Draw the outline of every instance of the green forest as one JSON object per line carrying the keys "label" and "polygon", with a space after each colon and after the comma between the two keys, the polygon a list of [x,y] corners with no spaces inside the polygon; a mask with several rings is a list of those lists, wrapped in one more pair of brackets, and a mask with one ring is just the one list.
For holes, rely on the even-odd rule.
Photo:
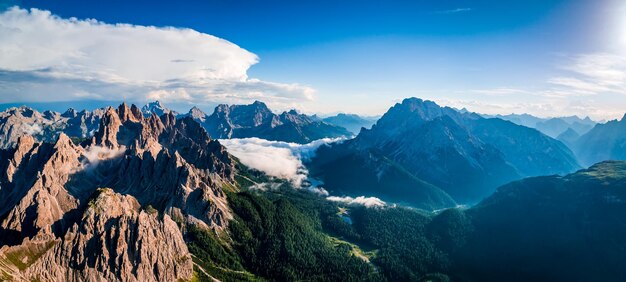
{"label": "green forest", "polygon": [[227,230],[220,234],[188,226],[186,238],[196,263],[196,278],[201,281],[211,281],[209,276],[225,281],[522,281],[568,280],[572,281],[607,280],[617,277],[626,277],[626,239],[619,235],[626,233],[626,206],[622,199],[626,199],[624,168],[624,163],[606,163],[565,177],[555,176],[531,178],[500,187],[495,194],[470,209],[450,209],[432,213],[409,207],[391,206],[370,208],[328,201],[323,197],[302,189],[293,189],[287,182],[278,188],[265,191],[243,189],[228,193],[230,206],[235,215]]}

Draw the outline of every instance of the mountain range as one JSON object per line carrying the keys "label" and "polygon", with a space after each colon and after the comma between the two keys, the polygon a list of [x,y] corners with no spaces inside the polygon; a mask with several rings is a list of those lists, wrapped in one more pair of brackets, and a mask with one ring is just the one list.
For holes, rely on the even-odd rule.
{"label": "mountain range", "polygon": [[300,114],[294,110],[286,111],[278,115],[274,114],[264,103],[257,101],[248,105],[218,105],[212,114],[208,115],[197,108],[192,108],[187,115],[193,118],[201,124],[213,138],[221,139],[230,138],[243,138],[256,137],[270,140],[290,142],[304,144],[318,139],[327,138],[338,138],[351,136],[352,134],[344,128],[320,121],[306,115]]}
{"label": "mountain range", "polygon": [[98,128],[100,120],[104,113],[104,109],[96,110],[92,112],[84,110],[79,112],[73,109],[69,109],[63,113],[48,111],[41,113],[25,106],[17,108],[15,107],[0,113],[0,148],[7,149],[15,146],[19,138],[25,136],[31,136],[40,141],[52,142],[56,140],[60,132],[62,132],[69,136],[80,138],[85,138],[93,135]]}
{"label": "mountain range", "polygon": [[[493,192],[497,186],[522,177],[547,174],[565,174],[580,168],[573,153],[562,143],[535,130],[496,118],[484,118],[474,113],[464,113],[448,107],[441,107],[433,102],[414,98],[409,98],[394,106],[369,130],[363,130],[355,138],[342,143],[320,149],[310,165],[315,175],[323,180],[327,189],[341,193],[352,194],[363,189],[362,183],[356,182],[351,185],[348,181],[336,182],[335,172],[347,170],[351,164],[357,167],[365,167],[380,179],[386,172],[376,160],[390,160],[414,177],[441,189],[458,202],[465,203],[477,201]],[[408,187],[420,188],[410,183],[400,185],[374,181],[369,183],[374,187],[380,186],[379,190],[389,192],[399,189],[404,190]],[[345,162],[340,160],[347,158],[365,160],[357,162]],[[372,158],[373,154],[382,157]]]}
{"label": "mountain range", "polygon": [[194,107],[186,114],[178,114],[155,102],[141,108],[124,104],[93,111],[38,112],[26,107],[12,108],[0,114],[0,281],[297,281],[524,281],[549,280],[588,281],[592,280],[619,281],[626,277],[624,262],[626,258],[626,225],[622,220],[626,214],[626,162],[603,160],[623,158],[626,118],[597,125],[579,138],[574,133],[562,134],[583,164],[599,160],[588,168],[581,170],[574,153],[563,143],[535,129],[502,120],[440,106],[432,102],[411,97],[391,107],[370,129],[363,125],[356,137],[324,145],[303,162],[310,178],[324,182],[315,192],[245,166],[221,145],[217,138],[268,137],[299,143],[330,136],[346,129],[291,110],[276,116],[260,101],[250,105],[218,106],[211,116]]}
{"label": "mountain range", "polygon": [[138,107],[123,104],[118,109],[108,108],[103,114],[97,131],[92,137],[77,143],[61,132],[53,143],[39,143],[30,136],[20,136],[14,148],[3,150],[0,180],[0,230],[3,246],[0,267],[3,279],[60,281],[65,280],[166,280],[191,279],[193,271],[191,257],[177,223],[183,225],[188,224],[218,230],[225,228],[232,216],[227,204],[224,189],[234,186],[236,172],[236,162],[217,141],[210,139],[205,130],[190,118],[177,119],[173,114],[145,117]]}
{"label": "mountain range", "polygon": [[369,129],[378,119],[378,117],[362,117],[358,115],[352,114],[347,114],[341,113],[336,115],[323,118],[322,120],[327,123],[346,128],[348,130],[355,135],[361,131],[361,128]]}
{"label": "mountain range", "polygon": [[[256,137],[271,140],[299,143],[305,143],[324,138],[344,138],[354,135],[343,127],[320,120],[314,117],[298,113],[294,110],[284,112],[279,115],[274,114],[264,103],[258,101],[248,105],[218,105],[210,116],[196,107],[192,107],[187,114],[181,114],[168,108],[158,101],[148,103],[139,110],[145,117],[149,117],[153,114],[160,116],[170,113],[177,118],[190,117],[200,123],[214,139]],[[62,113],[50,111],[39,112],[26,106],[10,108],[0,113],[0,148],[9,148],[15,145],[20,136],[30,135],[39,141],[53,142],[61,131],[72,138],[88,138],[93,136],[106,109],[102,108],[92,111],[70,109]]]}
{"label": "mountain range", "polygon": [[526,114],[511,114],[507,115],[483,115],[486,117],[494,117],[513,122],[517,124],[536,129],[549,136],[555,138],[569,130],[573,131],[579,135],[583,135],[593,128],[598,123],[587,117],[582,119],[577,116],[558,117],[550,118],[542,118]]}
{"label": "mountain range", "polygon": [[613,120],[603,124],[598,124],[591,130],[585,134],[577,138],[570,141],[572,147],[582,164],[587,166],[605,160],[626,160],[626,115],[620,120]]}
{"label": "mountain range", "polygon": [[607,161],[565,176],[545,176],[528,178],[499,187],[496,192],[479,203],[466,209],[448,209],[432,214],[424,214],[414,210],[395,207],[380,208],[346,207],[351,222],[347,224],[334,223],[330,230],[350,241],[359,244],[377,267],[377,271],[391,281],[610,281],[621,281],[626,275],[624,267],[626,240],[624,236],[626,228],[623,218],[626,214],[626,161]]}

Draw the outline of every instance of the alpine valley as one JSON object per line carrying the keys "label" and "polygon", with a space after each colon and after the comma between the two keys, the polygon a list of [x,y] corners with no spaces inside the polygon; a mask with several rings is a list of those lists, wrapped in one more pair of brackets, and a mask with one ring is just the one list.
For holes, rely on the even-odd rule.
{"label": "alpine valley", "polygon": [[39,111],[25,106],[9,108],[0,113],[0,281],[563,281],[626,281],[626,118],[602,123],[576,117],[543,119],[527,115],[489,116],[443,106],[427,100],[408,98],[393,106],[378,119],[343,113],[326,117],[311,116],[292,110],[276,113],[260,100],[248,105],[217,105],[209,115],[196,106],[185,113],[171,110],[157,100],[142,107],[124,104],[91,110]]}

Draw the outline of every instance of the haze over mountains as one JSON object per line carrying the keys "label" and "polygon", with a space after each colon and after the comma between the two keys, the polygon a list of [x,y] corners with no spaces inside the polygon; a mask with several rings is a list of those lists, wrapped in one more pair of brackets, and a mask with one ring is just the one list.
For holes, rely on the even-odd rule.
{"label": "haze over mountains", "polygon": [[486,117],[493,117],[498,118],[531,128],[534,128],[551,137],[556,138],[570,129],[577,133],[579,135],[583,135],[593,128],[598,123],[592,120],[588,117],[582,118],[582,119],[577,116],[542,118],[526,114],[510,114],[508,115],[483,115]]}
{"label": "haze over mountains", "polygon": [[[257,101],[248,105],[218,105],[210,116],[195,106],[183,115],[171,110],[158,101],[143,106],[140,111],[144,117],[164,115],[193,119],[203,127],[211,137],[216,139],[253,137],[275,141],[293,142],[302,144],[325,138],[350,138],[358,127],[356,138],[328,147],[322,146],[314,159],[306,164],[316,178],[324,183],[324,188],[337,193],[353,196],[370,195],[392,202],[401,202],[425,209],[438,209],[464,203],[475,202],[488,195],[498,186],[512,180],[530,176],[567,173],[603,160],[624,159],[622,145],[626,139],[618,121],[599,124],[582,137],[573,127],[578,124],[592,125],[592,121],[575,117],[557,118],[564,124],[571,125],[556,140],[536,130],[514,123],[531,124],[538,128],[557,119],[540,119],[527,115],[501,116],[516,123],[509,122],[499,118],[485,118],[477,114],[439,106],[433,102],[410,98],[393,107],[369,130],[371,120],[354,115],[342,114],[322,119],[298,113],[294,110],[274,114],[264,103]],[[20,136],[31,135],[38,141],[54,142],[60,132],[78,140],[90,138],[97,129],[106,109],[99,109],[92,112],[69,110],[62,114],[49,111],[41,113],[26,107],[8,109],[1,113],[0,125],[3,129],[0,139],[3,148],[12,148]],[[416,193],[413,198],[405,193]],[[603,141],[611,144],[600,146]],[[351,131],[340,125],[351,127]]]}
{"label": "haze over mountains", "polygon": [[577,139],[571,142],[573,148],[577,153],[582,164],[589,165],[604,160],[622,160],[626,159],[626,115],[620,120],[613,120],[603,124],[598,124],[591,130]]}
{"label": "haze over mountains", "polygon": [[[0,113],[0,245],[0,278],[4,280],[95,280],[152,281],[230,279],[292,280],[311,279],[398,281],[431,279],[438,280],[535,280],[543,278],[578,280],[626,277],[623,268],[626,225],[620,219],[626,215],[624,192],[626,165],[618,160],[625,160],[626,119],[599,124],[580,136],[571,126],[562,136],[564,143],[535,129],[504,120],[457,110],[416,98],[408,98],[390,108],[369,130],[367,120],[346,114],[324,119],[288,111],[275,115],[262,101],[247,105],[219,105],[210,116],[194,106],[187,114],[175,113],[157,101],[141,108],[124,104],[94,111],[38,112],[27,107],[12,108]],[[356,136],[341,126],[361,125]],[[553,255],[562,253],[573,254],[554,263]],[[225,148],[218,139],[231,139]],[[289,169],[288,174],[269,170]],[[275,162],[259,166],[258,162]]]}
{"label": "haze over mountains", "polygon": [[343,127],[335,126],[300,113],[294,110],[284,112],[279,115],[274,114],[264,103],[257,101],[249,105],[220,105],[215,108],[213,114],[209,115],[205,114],[197,108],[193,108],[187,115],[193,117],[196,121],[200,122],[210,135],[219,139],[256,137],[271,140],[300,143],[308,143],[315,140],[328,137],[332,138],[343,137],[347,137],[352,134]]}
{"label": "haze over mountains", "polygon": [[377,118],[373,117],[363,117],[353,114],[347,114],[341,113],[336,115],[323,118],[322,120],[328,123],[343,127],[350,131],[352,133],[356,135],[360,132],[361,128],[369,129],[372,125],[376,123]]}

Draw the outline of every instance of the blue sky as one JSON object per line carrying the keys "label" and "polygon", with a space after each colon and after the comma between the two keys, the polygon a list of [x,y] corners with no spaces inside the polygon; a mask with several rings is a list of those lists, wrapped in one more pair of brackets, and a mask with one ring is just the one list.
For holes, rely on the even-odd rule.
{"label": "blue sky", "polygon": [[[152,52],[152,45],[141,43],[158,41],[149,35],[139,43],[129,43],[129,48],[145,49],[153,56],[177,54],[171,61],[183,73],[202,66],[215,72],[180,77],[170,73],[154,73],[155,66],[119,70],[105,76],[67,81],[67,77],[87,69],[100,76],[102,63],[89,63],[92,46],[78,44],[82,49],[63,46],[58,51],[81,54],[82,58],[44,58],[28,65],[0,61],[0,80],[10,80],[11,84],[0,89],[0,103],[69,100],[135,100],[140,103],[156,97],[182,109],[189,104],[198,104],[207,108],[218,102],[238,103],[259,99],[280,110],[292,107],[311,113],[354,112],[364,114],[379,114],[404,97],[414,96],[434,100],[442,104],[488,113],[527,112],[542,116],[571,115],[589,115],[597,119],[621,117],[626,109],[626,45],[626,11],[620,1],[563,1],[514,0],[510,1],[124,1],[44,1],[15,1],[5,5],[49,11],[61,21],[74,17],[79,20],[92,19],[109,24],[125,23],[137,26],[146,26],[188,28],[232,42],[243,49],[206,42],[213,53],[173,47]],[[115,49],[125,42],[113,24],[98,41],[107,39],[111,47],[97,51],[114,56],[121,52],[133,59],[136,55]],[[55,40],[88,42],[91,31],[80,31]],[[46,17],[20,14],[14,11],[13,17],[5,17],[5,25],[39,21],[7,21],[19,17]],[[124,35],[141,39],[145,32],[139,29]],[[44,95],[53,91],[79,94],[56,97]],[[178,36],[171,41],[191,45],[186,36]],[[13,36],[5,36],[0,42],[10,47]],[[126,79],[142,81],[141,86],[131,87]],[[19,44],[46,44],[21,38]],[[92,61],[108,63],[112,59],[104,56]],[[33,95],[22,95],[14,89],[32,91]],[[106,91],[120,91],[128,94],[117,96]],[[240,67],[222,69],[227,62]],[[198,78],[211,80],[196,83]],[[104,69],[110,70],[120,66],[114,65]],[[188,63],[188,68],[178,66]]]}

